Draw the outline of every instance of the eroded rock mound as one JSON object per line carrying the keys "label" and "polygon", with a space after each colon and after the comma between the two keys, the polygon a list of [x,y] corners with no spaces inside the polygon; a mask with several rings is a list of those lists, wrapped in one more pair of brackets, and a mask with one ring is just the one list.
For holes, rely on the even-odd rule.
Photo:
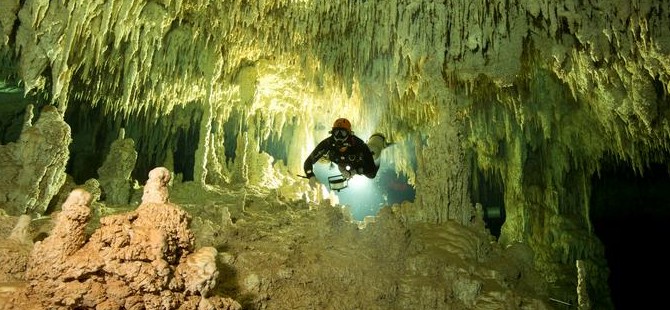
{"label": "eroded rock mound", "polygon": [[[28,233],[28,229],[31,219],[30,215],[21,215],[18,220],[7,239],[0,239],[0,283],[7,283],[18,282],[24,280],[24,275],[26,268],[26,264],[32,248],[32,243]],[[0,285],[0,293],[5,290],[3,285]],[[3,302],[0,299],[0,304]]]}
{"label": "eroded rock mound", "polygon": [[87,240],[84,229],[90,218],[91,195],[83,189],[74,190],[63,205],[62,210],[55,218],[55,225],[51,235],[42,241],[35,243],[28,265],[26,275],[28,283],[26,289],[12,300],[13,309],[241,309],[240,304],[232,299],[207,295],[215,287],[218,274],[216,266],[217,249],[210,247],[194,250],[194,237],[188,228],[190,216],[177,206],[168,202],[166,185],[170,178],[166,168],[156,168],[150,174],[150,179],[145,187],[145,199],[135,211],[101,218],[101,226]]}

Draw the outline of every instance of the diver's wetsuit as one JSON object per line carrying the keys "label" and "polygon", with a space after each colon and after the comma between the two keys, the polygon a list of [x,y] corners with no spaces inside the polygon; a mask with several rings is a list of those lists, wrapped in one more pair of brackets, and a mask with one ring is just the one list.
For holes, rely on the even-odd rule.
{"label": "diver's wetsuit", "polygon": [[379,166],[375,165],[372,153],[366,144],[359,138],[352,134],[343,142],[337,142],[333,136],[330,136],[319,143],[307,158],[304,163],[303,167],[306,174],[307,178],[314,176],[313,166],[318,160],[324,156],[328,156],[329,160],[341,167],[350,165],[352,173],[361,174],[369,178],[374,178],[379,170]]}

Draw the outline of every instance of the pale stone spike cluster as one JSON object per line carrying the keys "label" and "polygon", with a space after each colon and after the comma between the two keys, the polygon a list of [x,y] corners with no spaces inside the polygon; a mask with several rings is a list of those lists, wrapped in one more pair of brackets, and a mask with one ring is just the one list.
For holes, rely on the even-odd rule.
{"label": "pale stone spike cluster", "polygon": [[[281,78],[292,77],[292,82],[265,97],[254,98],[244,113],[261,113],[269,123],[262,137],[267,138],[269,132],[282,132],[289,118],[305,122],[300,103],[309,100],[309,109],[328,107],[335,101],[346,101],[349,114],[375,120],[384,119],[383,114],[394,114],[395,124],[377,123],[378,130],[393,131],[399,123],[412,127],[432,126],[438,118],[432,109],[454,101],[447,84],[435,83],[447,76],[471,86],[478,75],[484,73],[501,85],[510,84],[521,72],[523,42],[532,37],[542,58],[560,61],[551,68],[572,87],[575,97],[582,99],[593,89],[600,89],[599,100],[624,100],[624,107],[603,113],[602,124],[611,124],[613,115],[627,113],[642,120],[641,128],[631,127],[633,131],[649,131],[651,108],[640,104],[644,96],[632,94],[621,97],[609,83],[613,76],[624,82],[644,81],[656,75],[668,88],[670,61],[661,47],[667,49],[667,43],[656,40],[669,32],[661,26],[669,19],[653,12],[668,12],[668,3],[590,1],[586,4],[549,0],[485,1],[480,6],[465,0],[442,2],[428,0],[343,2],[271,0],[250,2],[240,1],[104,1],[64,2],[26,1],[18,13],[20,24],[16,38],[21,64],[21,76],[26,92],[45,87],[45,71],[50,68],[52,98],[63,113],[71,97],[101,104],[109,111],[127,116],[138,111],[149,112],[155,117],[167,114],[176,106],[194,103],[222,107],[233,105],[244,96],[236,75],[248,64],[272,58],[273,64],[258,72],[255,80],[272,82],[274,73]],[[594,70],[590,79],[598,85],[583,85],[583,73],[602,60],[611,63],[616,70]],[[4,37],[13,23],[10,13],[17,8],[10,6],[2,19]],[[585,46],[585,50],[569,51],[575,43]],[[333,117],[329,115],[318,115],[318,123]],[[256,106],[275,108],[259,112]],[[640,66],[654,61],[658,66]],[[542,46],[550,42],[553,46],[547,49]],[[556,45],[557,37],[565,46]],[[611,54],[613,45],[619,54]]]}

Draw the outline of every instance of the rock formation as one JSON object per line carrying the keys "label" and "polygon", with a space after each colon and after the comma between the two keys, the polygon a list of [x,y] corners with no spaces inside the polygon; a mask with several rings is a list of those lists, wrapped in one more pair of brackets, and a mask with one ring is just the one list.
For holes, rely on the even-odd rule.
{"label": "rock formation", "polygon": [[4,309],[217,309],[240,309],[240,305],[234,300],[210,294],[219,275],[216,265],[217,250],[211,247],[193,248],[194,238],[188,227],[190,216],[179,207],[168,202],[165,181],[170,179],[166,168],[155,168],[150,175],[142,204],[134,211],[105,217],[100,220],[100,227],[90,236],[85,235],[85,228],[90,219],[91,194],[81,189],[73,190],[59,212],[54,216],[55,226],[48,237],[35,243],[29,258],[25,275],[26,286],[5,303]]}
{"label": "rock formation", "polygon": [[10,215],[33,214],[41,214],[45,212],[51,199],[56,195],[66,179],[65,169],[69,158],[69,152],[68,148],[71,141],[70,127],[54,107],[50,106],[44,107],[33,125],[32,105],[26,115],[24,126],[19,141],[0,146],[0,204],[4,205],[5,211]]}
{"label": "rock formation", "polygon": [[137,155],[134,142],[131,138],[125,138],[122,130],[119,138],[112,143],[110,147],[110,151],[107,156],[102,166],[97,170],[99,182],[103,192],[105,202],[110,205],[119,204],[128,204],[131,194],[131,173],[135,166]]}

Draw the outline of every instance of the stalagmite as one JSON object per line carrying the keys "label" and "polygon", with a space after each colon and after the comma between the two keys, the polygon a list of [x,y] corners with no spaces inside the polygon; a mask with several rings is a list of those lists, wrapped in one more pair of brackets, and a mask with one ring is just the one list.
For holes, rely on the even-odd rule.
{"label": "stalagmite", "polygon": [[[100,220],[101,226],[90,236],[85,235],[85,228],[89,224],[91,195],[82,189],[73,190],[55,218],[55,226],[47,238],[36,243],[30,255],[26,275],[29,285],[19,290],[8,300],[0,299],[3,303],[3,309],[33,309],[56,306],[75,308],[148,308],[169,304],[180,306],[186,309],[242,309],[236,301],[211,294],[210,290],[216,285],[216,279],[219,275],[216,264],[216,249],[209,247],[193,250],[193,234],[188,229],[189,216],[177,206],[167,202],[167,182],[170,172],[163,168],[155,168],[152,172],[145,188],[143,203],[136,211],[106,217]],[[11,235],[18,237],[20,229]]]}
{"label": "stalagmite", "polygon": [[71,141],[71,134],[69,126],[55,108],[48,106],[42,109],[39,117],[36,121],[26,120],[19,141],[0,146],[0,177],[0,203],[4,204],[4,209],[10,214],[16,215],[25,214],[42,214],[47,208],[50,201],[56,194],[65,181],[65,171],[69,155],[69,145]]}
{"label": "stalagmite", "polygon": [[135,167],[137,156],[134,140],[129,138],[124,137],[123,129],[117,140],[112,143],[110,147],[110,151],[107,156],[102,166],[97,170],[100,183],[104,193],[104,199],[106,203],[114,205],[114,204],[121,205],[129,203],[131,194],[131,175],[132,171]]}
{"label": "stalagmite", "polygon": [[[304,188],[304,181],[296,177],[311,145],[328,135],[329,124],[337,117],[350,117],[358,134],[384,133],[397,144],[387,153],[389,169],[407,176],[416,190],[416,201],[395,208],[405,224],[471,224],[475,200],[473,180],[492,181],[497,201],[507,215],[497,243],[503,247],[525,242],[536,254],[534,262],[544,280],[562,286],[576,286],[576,260],[584,260],[596,270],[588,275],[600,280],[606,273],[603,250],[592,230],[590,199],[592,179],[609,159],[640,173],[651,163],[666,163],[670,149],[670,126],[667,100],[670,89],[670,4],[666,1],[560,1],[550,0],[434,1],[430,0],[324,1],[280,0],[248,1],[58,1],[12,0],[0,2],[0,103],[14,87],[37,106],[54,105],[41,112],[26,111],[21,139],[2,131],[0,150],[0,205],[9,215],[43,214],[64,182],[66,169],[88,178],[98,178],[112,202],[125,203],[133,193],[126,195],[129,167],[143,178],[153,167],[168,166],[151,172],[142,202],[161,205],[171,203],[165,187],[172,171],[214,193],[235,186],[262,188],[293,197]],[[121,126],[135,143],[123,154],[137,153],[137,161],[118,164],[82,160],[85,152],[69,155],[70,133],[64,118],[91,140],[71,145],[79,152],[91,141],[94,159],[112,143]],[[458,295],[461,308],[492,300],[495,307],[514,299],[496,290],[483,298],[475,293],[487,287],[464,279],[453,291],[422,291],[440,301]],[[606,284],[589,282],[593,306],[610,307]],[[412,285],[395,285],[397,293],[379,294],[379,300],[413,295]],[[98,117],[88,123],[77,118],[80,111]],[[256,289],[264,282],[256,273],[248,278]],[[248,197],[229,205],[242,206],[249,213]],[[2,128],[16,123],[10,119]],[[321,210],[313,205],[304,209]]]}

